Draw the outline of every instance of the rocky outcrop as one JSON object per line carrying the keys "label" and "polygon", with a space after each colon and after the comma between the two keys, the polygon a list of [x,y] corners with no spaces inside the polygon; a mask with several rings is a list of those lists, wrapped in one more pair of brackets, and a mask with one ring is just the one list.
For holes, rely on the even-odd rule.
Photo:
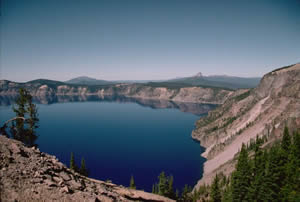
{"label": "rocky outcrop", "polygon": [[223,172],[226,174],[230,174],[234,168],[235,156],[239,151],[243,143],[247,144],[258,136],[265,136],[267,139],[266,146],[280,137],[285,125],[293,127],[290,128],[300,128],[300,64],[290,66],[276,70],[265,75],[257,88],[250,90],[242,90],[235,92],[235,95],[226,100],[224,104],[216,109],[208,113],[208,116],[201,119],[196,123],[196,127],[191,136],[202,144],[207,150],[202,154],[207,160],[204,165],[204,171],[203,178],[198,182],[197,187],[205,183],[210,183],[216,172]]}
{"label": "rocky outcrop", "polygon": [[60,162],[53,156],[44,153],[34,148],[27,148],[20,142],[0,136],[0,201],[86,201],[158,201],[173,201],[161,196],[127,188],[110,183],[88,178],[75,173]]}
{"label": "rocky outcrop", "polygon": [[117,84],[97,86],[90,86],[67,84],[60,82],[41,80],[24,83],[17,83],[5,80],[0,80],[0,95],[5,96],[18,95],[18,89],[22,87],[30,91],[31,95],[38,97],[68,96],[87,96],[91,95],[104,96],[122,96],[143,99],[147,99],[166,100],[180,102],[203,103],[216,104],[220,104],[224,103],[226,99],[232,95],[234,91],[219,88],[197,87],[172,86],[168,86],[168,84],[161,85],[155,84]]}

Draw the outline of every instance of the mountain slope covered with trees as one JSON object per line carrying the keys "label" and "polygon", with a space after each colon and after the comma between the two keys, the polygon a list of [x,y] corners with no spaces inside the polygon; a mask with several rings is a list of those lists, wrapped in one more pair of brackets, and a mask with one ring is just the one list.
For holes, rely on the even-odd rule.
{"label": "mountain slope covered with trees", "polygon": [[300,134],[298,130],[290,133],[287,127],[285,127],[282,139],[269,146],[268,148],[262,149],[263,142],[259,138],[250,145],[243,144],[238,156],[235,169],[229,177],[228,177],[222,173],[217,173],[210,187],[203,185],[193,192],[196,196],[197,200],[204,201],[220,202],[243,201],[289,201],[293,202],[300,201]]}

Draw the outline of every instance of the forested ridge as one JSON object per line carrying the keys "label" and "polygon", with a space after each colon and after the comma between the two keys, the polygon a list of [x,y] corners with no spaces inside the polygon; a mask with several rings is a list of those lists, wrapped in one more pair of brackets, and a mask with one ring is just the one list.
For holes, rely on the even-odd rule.
{"label": "forested ridge", "polygon": [[262,141],[258,138],[254,145],[252,142],[251,147],[244,144],[241,149],[235,169],[231,176],[227,177],[221,173],[217,174],[210,186],[202,186],[192,194],[190,200],[194,201],[198,200],[203,201],[221,202],[238,201],[300,201],[300,135],[299,131],[297,132],[290,133],[287,127],[285,127],[282,139],[265,149],[262,148]]}

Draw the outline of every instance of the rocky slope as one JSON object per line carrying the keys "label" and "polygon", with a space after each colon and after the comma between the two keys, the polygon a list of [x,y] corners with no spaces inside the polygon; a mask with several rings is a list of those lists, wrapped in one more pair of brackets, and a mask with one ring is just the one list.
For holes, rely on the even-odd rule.
{"label": "rocky slope", "polygon": [[193,138],[199,140],[202,146],[206,147],[206,151],[202,154],[207,160],[204,165],[204,173],[203,177],[198,183],[196,188],[205,183],[210,183],[216,172],[223,172],[228,175],[234,168],[235,156],[241,147],[242,143],[249,143],[251,139],[255,139],[257,135],[267,137],[266,146],[276,140],[281,134],[285,125],[293,127],[290,128],[300,128],[300,64],[290,66],[276,70],[265,75],[262,79],[258,87],[254,89],[241,92],[230,98],[221,106],[210,112],[207,117],[200,119],[196,124],[196,128],[192,134]]}
{"label": "rocky slope", "polygon": [[79,85],[68,84],[61,82],[46,80],[37,80],[25,83],[18,83],[5,80],[0,80],[0,95],[5,96],[9,96],[18,94],[18,89],[22,87],[30,91],[31,94],[36,97],[50,97],[56,95],[66,96],[83,95],[113,96],[121,96],[145,99],[152,99],[169,100],[179,102],[206,103],[215,104],[222,104],[229,97],[233,94],[233,91],[226,89],[207,87],[196,87],[184,85],[161,83],[137,84],[117,84],[97,86]]}
{"label": "rocky slope", "polygon": [[58,161],[55,157],[41,152],[37,149],[25,147],[22,143],[0,135],[0,201],[74,201],[157,201],[173,201],[161,196],[127,188],[110,183],[92,179],[80,175],[74,172]]}

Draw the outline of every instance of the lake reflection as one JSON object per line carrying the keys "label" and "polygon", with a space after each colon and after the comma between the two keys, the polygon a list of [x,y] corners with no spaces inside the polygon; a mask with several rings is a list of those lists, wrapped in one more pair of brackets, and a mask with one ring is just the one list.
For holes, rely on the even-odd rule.
{"label": "lake reflection", "polygon": [[[58,95],[56,96],[41,96],[33,98],[35,103],[42,104],[66,103],[71,102],[87,102],[85,101],[94,102],[111,102],[128,103],[133,102],[145,107],[149,107],[153,109],[157,109],[170,108],[178,109],[183,112],[191,113],[197,115],[203,115],[207,113],[218,105],[210,104],[189,103],[183,102],[177,102],[165,100],[150,99],[132,98],[134,97],[114,96],[116,95],[110,96],[86,95],[75,96],[67,95]],[[12,105],[15,101],[18,95],[8,95],[6,96],[0,96],[0,105],[5,106]]]}

